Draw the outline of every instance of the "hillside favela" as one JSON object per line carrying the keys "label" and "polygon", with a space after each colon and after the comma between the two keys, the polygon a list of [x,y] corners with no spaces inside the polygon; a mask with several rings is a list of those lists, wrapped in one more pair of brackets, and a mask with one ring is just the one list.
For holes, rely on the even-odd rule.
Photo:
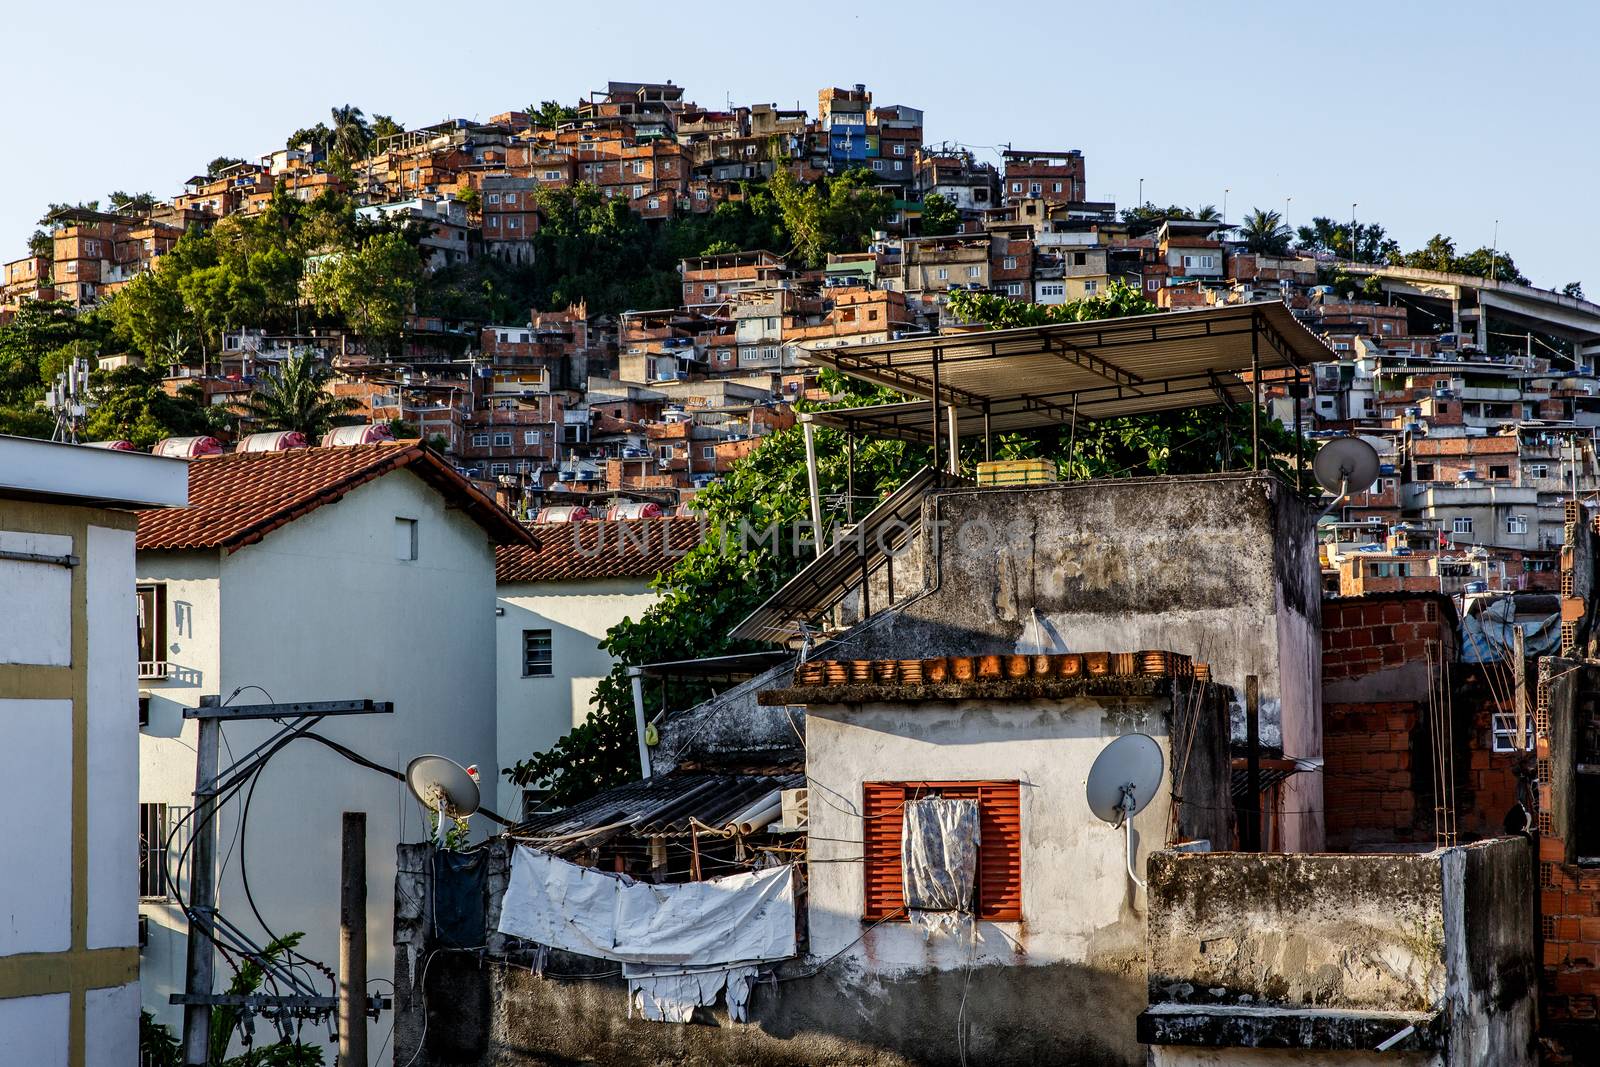
{"label": "hillside favela", "polygon": [[[1522,249],[1490,205],[1429,215],[1429,170],[1330,128],[1317,167],[1383,170],[1346,195],[1293,175],[1190,181],[1184,151],[1155,148],[1188,102],[1148,107],[1136,138],[1063,140],[1062,104],[971,85],[1015,144],[923,105],[953,95],[930,68],[908,80],[886,58],[798,100],[743,99],[701,62],[660,81],[615,80],[607,45],[574,42],[566,86],[530,67],[481,117],[404,122],[345,89],[241,155],[158,163],[187,179],[146,191],[114,152],[99,155],[90,198],[35,182],[0,287],[0,794],[13,824],[0,874],[0,1067],[525,1067],[590,1064],[1512,1067],[1600,1062],[1600,306]],[[1415,187],[1409,218],[1362,206],[1382,185]],[[466,39],[414,25],[406,64]],[[181,136],[223,151],[258,121]]]}

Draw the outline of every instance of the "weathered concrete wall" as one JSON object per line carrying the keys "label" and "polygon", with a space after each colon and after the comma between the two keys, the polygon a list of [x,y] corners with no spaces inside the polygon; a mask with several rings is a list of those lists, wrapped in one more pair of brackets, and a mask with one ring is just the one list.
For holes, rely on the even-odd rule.
{"label": "weathered concrete wall", "polygon": [[[1425,854],[1285,856],[1159,854],[1150,861],[1149,988],[1152,1012],[1141,1022],[1142,1032],[1156,1042],[1153,1064],[1276,1063],[1267,1049],[1302,1046],[1315,1023],[1315,1063],[1363,1062],[1373,1034],[1415,1023],[1420,1034],[1398,1050],[1418,1062],[1460,1065],[1535,1063],[1535,984],[1531,848],[1522,838],[1504,838]],[[1173,1009],[1190,1005],[1204,1025],[1184,1027],[1174,1022]]]}
{"label": "weathered concrete wall", "polygon": [[[794,665],[789,662],[745,681],[692,708],[671,711],[656,720],[659,741],[649,749],[653,774],[665,774],[685,763],[712,765],[765,763],[770,764],[798,764],[804,760],[805,713],[803,708],[765,707],[757,704],[760,691],[792,684]],[[646,716],[651,716],[652,683],[645,681]]]}
{"label": "weathered concrete wall", "polygon": [[[527,958],[505,958],[491,936],[488,954],[432,951],[425,845],[403,847],[396,896],[396,1062],[405,1063],[422,1041],[424,973],[428,1037],[414,1067],[472,1064],[658,1063],[839,1064],[867,1067],[961,1063],[957,1021],[965,1020],[968,1063],[1141,1064],[1146,1054],[1134,1037],[1134,1021],[1145,1002],[1143,898],[1123,872],[1123,835],[1087,811],[1082,786],[1090,764],[1111,735],[1143,729],[1169,750],[1169,695],[998,705],[976,702],[810,709],[808,739],[813,798],[807,911],[808,955],[779,968],[780,982],[757,987],[748,1023],[731,1023],[722,1007],[701,1010],[694,1024],[679,1026],[630,1019],[625,986],[612,964],[560,954],[547,963],[550,974],[591,977],[541,978],[526,970]],[[937,934],[929,941],[903,921],[871,926],[862,920],[861,805],[863,780],[1021,780],[1023,922],[979,925],[975,943]],[[1224,698],[1212,689],[1202,709],[1181,793],[1180,836],[1225,840],[1231,835]],[[1165,788],[1136,819],[1137,868],[1167,842],[1172,794]],[[491,870],[486,910],[493,927],[503,886]]]}
{"label": "weathered concrete wall", "polygon": [[[1247,674],[1259,677],[1264,741],[1299,757],[1321,755],[1320,579],[1310,510],[1279,478],[1249,473],[1195,478],[1128,479],[1001,489],[954,490],[934,495],[925,507],[923,529],[939,539],[928,551],[927,593],[897,608],[888,622],[863,635],[849,634],[857,659],[1013,652],[1035,611],[1059,651],[1169,649],[1211,664],[1212,677],[1242,695]],[[1322,846],[1320,772],[1293,775],[1285,784],[1285,840],[1290,850],[1313,851]],[[1234,736],[1243,737],[1243,704],[1234,707]]]}

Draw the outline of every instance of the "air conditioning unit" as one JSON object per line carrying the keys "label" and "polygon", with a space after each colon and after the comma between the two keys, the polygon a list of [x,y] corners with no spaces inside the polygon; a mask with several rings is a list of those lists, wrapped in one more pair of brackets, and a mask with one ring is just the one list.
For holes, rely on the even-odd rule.
{"label": "air conditioning unit", "polygon": [[781,822],[785,828],[796,830],[807,826],[809,821],[808,788],[803,788],[784,789],[780,792],[781,808]]}

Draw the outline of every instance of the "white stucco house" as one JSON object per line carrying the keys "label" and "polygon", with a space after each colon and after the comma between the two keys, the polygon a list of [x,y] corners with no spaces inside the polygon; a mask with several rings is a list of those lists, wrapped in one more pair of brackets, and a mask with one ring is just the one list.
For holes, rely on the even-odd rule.
{"label": "white stucco house", "polygon": [[[145,831],[139,878],[149,936],[140,960],[144,1007],[176,1030],[182,1019],[167,997],[184,986],[186,926],[165,874],[175,859],[164,846],[167,833],[193,802],[196,724],[181,713],[208,695],[243,703],[362,699],[393,702],[393,714],[327,718],[315,731],[388,768],[403,769],[418,754],[434,753],[497,770],[495,676],[495,548],[533,542],[527,531],[432,452],[413,442],[216,456],[189,463],[189,508],[146,512],[138,526],[139,686],[144,699],[138,802]],[[279,751],[259,774],[248,804],[228,802],[218,815],[218,907],[223,916],[263,943],[268,937],[254,911],[278,934],[303,931],[302,952],[331,966],[337,962],[341,811],[366,812],[370,975],[391,973],[392,893],[397,843],[426,835],[418,810],[401,783],[303,739]],[[277,727],[270,720],[224,724],[222,766],[260,744]],[[219,985],[231,973],[219,959]]]}
{"label": "white stucco house", "polygon": [[[588,716],[597,683],[613,669],[614,659],[598,645],[610,628],[626,618],[637,618],[658,599],[651,579],[669,568],[702,538],[701,520],[693,517],[550,524],[539,527],[539,546],[505,545],[497,551],[497,655],[498,745],[506,766],[546,749]],[[499,780],[498,810],[512,818],[523,812],[523,791],[501,776]]]}
{"label": "white stucco house", "polygon": [[0,864],[0,1063],[40,1067],[124,1067],[137,1059],[139,1002],[136,813],[138,751],[135,691],[134,517],[130,509],[182,505],[186,491],[185,466],[178,460],[0,436],[0,697],[0,803],[16,817],[8,833],[8,861]]}

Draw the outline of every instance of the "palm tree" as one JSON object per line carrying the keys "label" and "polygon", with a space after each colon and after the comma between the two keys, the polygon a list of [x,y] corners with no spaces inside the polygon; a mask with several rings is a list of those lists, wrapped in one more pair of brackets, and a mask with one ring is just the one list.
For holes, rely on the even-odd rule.
{"label": "palm tree", "polygon": [[258,423],[262,431],[299,431],[309,439],[320,438],[333,424],[335,419],[352,411],[358,404],[352,397],[335,397],[325,387],[332,373],[320,364],[310,352],[288,356],[266,379],[245,404],[245,418]]}
{"label": "palm tree", "polygon": [[361,109],[348,105],[331,109],[333,127],[331,140],[333,149],[348,162],[364,158],[373,135]]}
{"label": "palm tree", "polygon": [[1214,204],[1207,204],[1194,211],[1192,217],[1198,221],[1220,221],[1221,217],[1220,213]]}
{"label": "palm tree", "polygon": [[1281,214],[1275,211],[1256,208],[1246,215],[1239,229],[1250,252],[1263,255],[1283,256],[1288,253],[1292,235],[1290,229],[1283,222]]}

